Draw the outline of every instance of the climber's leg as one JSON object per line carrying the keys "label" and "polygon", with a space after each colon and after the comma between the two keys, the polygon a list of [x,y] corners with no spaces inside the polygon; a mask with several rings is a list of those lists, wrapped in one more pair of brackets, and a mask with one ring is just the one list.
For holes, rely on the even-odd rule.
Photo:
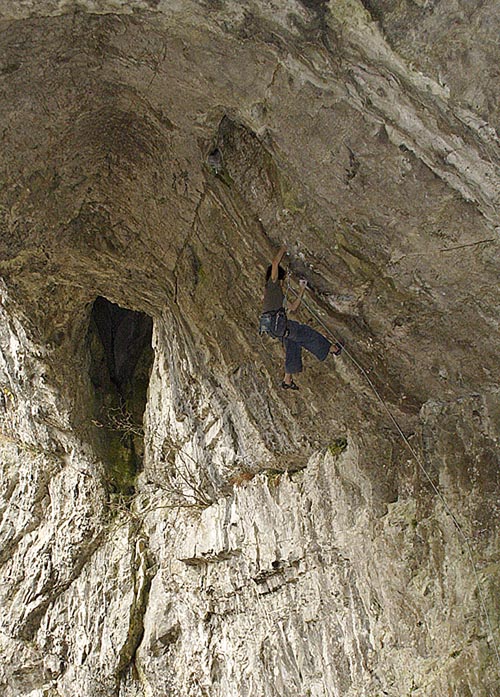
{"label": "climber's leg", "polygon": [[285,350],[285,382],[289,382],[291,379],[291,375],[302,372],[303,367],[302,362],[302,348],[300,344],[292,340],[288,337],[283,339],[283,343]]}
{"label": "climber's leg", "polygon": [[[318,360],[323,361],[327,358],[332,344],[328,339],[308,325],[298,323],[289,319],[288,324],[289,333],[287,339],[292,343],[304,348],[313,354]],[[289,372],[296,372],[291,370]]]}

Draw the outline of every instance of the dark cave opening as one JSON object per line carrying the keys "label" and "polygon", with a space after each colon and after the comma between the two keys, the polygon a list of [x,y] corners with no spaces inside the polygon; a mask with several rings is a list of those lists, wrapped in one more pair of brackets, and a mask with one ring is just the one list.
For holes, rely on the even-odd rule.
{"label": "dark cave opening", "polygon": [[103,297],[98,297],[92,307],[88,334],[89,370],[93,391],[93,424],[97,427],[96,438],[98,448],[104,461],[109,492],[127,497],[134,493],[136,476],[142,467],[144,449],[143,436],[143,420],[147,399],[147,393],[153,360],[152,337],[152,319],[146,314],[121,307]]}

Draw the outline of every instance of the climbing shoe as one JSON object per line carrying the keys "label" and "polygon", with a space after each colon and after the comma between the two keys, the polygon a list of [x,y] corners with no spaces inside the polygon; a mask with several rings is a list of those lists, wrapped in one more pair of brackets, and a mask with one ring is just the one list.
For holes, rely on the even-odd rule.
{"label": "climbing shoe", "polygon": [[299,390],[299,387],[295,384],[293,380],[292,379],[291,383],[286,383],[284,380],[281,384],[282,389]]}

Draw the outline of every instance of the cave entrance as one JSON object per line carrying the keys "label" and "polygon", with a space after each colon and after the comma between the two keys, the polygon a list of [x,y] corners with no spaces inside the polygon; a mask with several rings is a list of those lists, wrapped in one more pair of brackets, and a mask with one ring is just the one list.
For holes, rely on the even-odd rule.
{"label": "cave entrance", "polygon": [[99,449],[105,464],[109,490],[111,494],[129,496],[134,493],[136,475],[142,468],[144,450],[143,421],[153,357],[152,340],[152,319],[147,314],[123,308],[99,296],[92,306],[88,336],[90,378],[94,389],[93,422],[98,428],[96,435]]}

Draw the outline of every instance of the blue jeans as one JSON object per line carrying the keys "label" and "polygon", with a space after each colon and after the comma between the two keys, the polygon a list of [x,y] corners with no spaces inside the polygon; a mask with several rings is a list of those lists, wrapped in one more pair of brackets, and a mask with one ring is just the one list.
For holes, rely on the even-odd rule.
{"label": "blue jeans", "polygon": [[302,348],[304,348],[313,354],[318,360],[323,361],[327,358],[331,347],[331,343],[328,339],[308,325],[302,324],[292,320],[288,320],[289,335],[283,339],[283,344],[286,352],[285,365],[285,373],[292,374],[298,373],[302,371]]}

